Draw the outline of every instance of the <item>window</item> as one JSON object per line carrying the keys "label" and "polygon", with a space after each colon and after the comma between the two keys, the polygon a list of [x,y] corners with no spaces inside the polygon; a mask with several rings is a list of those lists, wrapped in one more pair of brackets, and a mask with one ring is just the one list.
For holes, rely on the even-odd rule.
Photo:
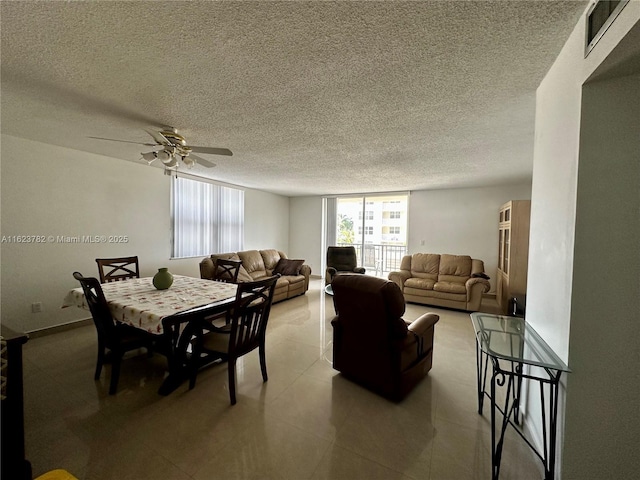
{"label": "window", "polygon": [[244,191],[216,184],[179,177],[172,177],[172,226],[173,230],[172,241],[172,258],[183,258],[208,255],[218,253],[242,250],[244,233]]}
{"label": "window", "polygon": [[408,197],[408,193],[397,193],[379,194],[368,196],[346,196],[334,198],[325,198],[323,202],[323,210],[325,217],[324,225],[326,229],[324,232],[326,245],[351,245],[355,247],[358,258],[358,265],[367,267],[367,272],[385,278],[390,271],[399,269],[402,257],[406,254]]}

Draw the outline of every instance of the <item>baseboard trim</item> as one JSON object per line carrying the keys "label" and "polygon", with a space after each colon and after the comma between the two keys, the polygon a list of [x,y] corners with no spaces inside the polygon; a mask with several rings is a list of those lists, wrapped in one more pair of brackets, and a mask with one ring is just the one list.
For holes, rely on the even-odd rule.
{"label": "baseboard trim", "polygon": [[90,318],[86,319],[80,320],[45,328],[26,332],[31,339],[35,338],[42,337],[75,329],[93,324],[93,320]]}

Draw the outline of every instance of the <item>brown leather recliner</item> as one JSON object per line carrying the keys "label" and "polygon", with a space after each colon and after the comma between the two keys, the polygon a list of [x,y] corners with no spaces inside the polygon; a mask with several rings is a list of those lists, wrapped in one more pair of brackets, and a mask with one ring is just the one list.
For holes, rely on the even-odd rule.
{"label": "brown leather recliner", "polygon": [[364,274],[366,269],[357,265],[358,262],[355,247],[351,246],[329,246],[327,249],[325,280],[327,285],[332,283],[333,279],[337,274],[346,273],[357,273]]}
{"label": "brown leather recliner", "polygon": [[332,320],[333,332],[333,368],[339,371],[346,377],[394,401],[401,401],[428,372],[432,366],[434,327],[440,316],[427,312],[410,324],[401,318],[405,311],[405,301],[399,287],[393,282],[365,275],[343,274],[333,278],[334,304],[338,315]]}

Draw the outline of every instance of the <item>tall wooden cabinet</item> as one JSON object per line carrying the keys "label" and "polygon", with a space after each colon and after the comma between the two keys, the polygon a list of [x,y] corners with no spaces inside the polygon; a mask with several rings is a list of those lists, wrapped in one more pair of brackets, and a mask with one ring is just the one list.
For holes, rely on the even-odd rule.
{"label": "tall wooden cabinet", "polygon": [[507,313],[507,307],[510,299],[516,295],[526,295],[527,280],[530,214],[531,204],[530,200],[513,200],[503,205],[499,212],[499,244],[496,299],[503,313]]}

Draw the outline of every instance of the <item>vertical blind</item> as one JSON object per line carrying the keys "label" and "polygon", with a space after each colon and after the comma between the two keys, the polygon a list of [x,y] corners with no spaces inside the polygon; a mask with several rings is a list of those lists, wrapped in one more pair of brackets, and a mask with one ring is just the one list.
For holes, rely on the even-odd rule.
{"label": "vertical blind", "polygon": [[173,197],[172,219],[173,227],[173,237],[172,258],[181,258],[208,255],[215,253],[238,251],[243,249],[244,229],[244,191],[220,185],[177,177],[172,177]]}

